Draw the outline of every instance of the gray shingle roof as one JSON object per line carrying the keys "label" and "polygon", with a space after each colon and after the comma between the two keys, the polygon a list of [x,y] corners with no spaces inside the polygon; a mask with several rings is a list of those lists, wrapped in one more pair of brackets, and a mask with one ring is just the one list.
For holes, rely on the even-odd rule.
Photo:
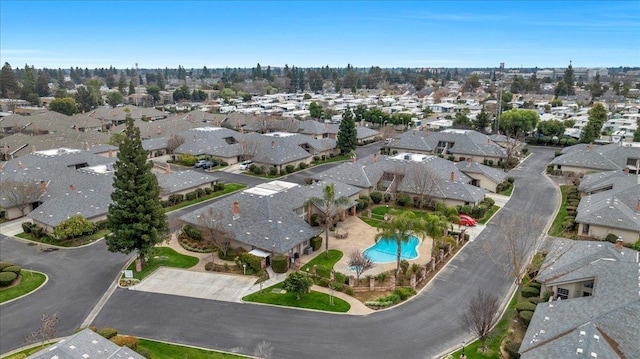
{"label": "gray shingle roof", "polygon": [[474,173],[481,174],[492,180],[496,183],[502,183],[507,177],[507,173],[501,170],[494,168],[475,162],[460,161],[456,163],[456,167],[462,172],[466,174],[470,173]]}
{"label": "gray shingle roof", "polygon": [[561,357],[593,358],[591,352],[602,358],[619,358],[621,353],[628,358],[640,358],[640,342],[636,339],[640,330],[640,265],[637,261],[637,252],[624,248],[618,251],[611,243],[605,242],[558,240],[555,245],[570,245],[569,250],[539,277],[538,281],[548,284],[594,279],[593,296],[543,303],[538,305],[524,338],[520,351],[523,359]]}
{"label": "gray shingle roof", "polygon": [[552,160],[551,164],[558,166],[569,166],[582,168],[590,170],[606,171],[613,170],[622,170],[627,164],[627,159],[632,158],[636,159],[640,158],[640,147],[628,146],[623,146],[619,144],[612,144],[600,146],[596,145],[591,146],[583,144],[579,144],[564,149],[561,155]]}
{"label": "gray shingle roof", "polygon": [[434,152],[440,142],[454,143],[446,150],[449,154],[502,158],[506,158],[506,151],[500,146],[491,140],[488,136],[472,130],[446,130],[439,132],[430,132],[413,130],[403,133],[397,139],[391,143],[390,148],[395,149],[408,150],[424,152]]}
{"label": "gray shingle roof", "polygon": [[596,181],[596,179],[590,179],[587,184],[581,188],[597,188],[603,184],[612,186],[611,189],[591,194],[581,199],[577,209],[576,222],[636,231],[640,232],[640,214],[637,208],[640,197],[640,176],[627,174],[625,175],[612,177],[608,175],[603,176],[601,181]]}
{"label": "gray shingle roof", "polygon": [[[319,182],[308,186],[296,186],[287,190],[270,195],[263,196],[252,194],[246,191],[229,196],[211,205],[180,217],[186,222],[198,226],[200,215],[206,215],[210,208],[214,208],[216,219],[224,229],[233,234],[235,240],[269,252],[278,253],[286,253],[293,247],[306,241],[322,232],[322,228],[311,226],[294,211],[303,206],[305,201],[312,197],[322,198],[322,190],[328,182]],[[359,192],[358,188],[334,182],[336,197],[351,196]],[[233,202],[238,202],[240,207],[240,215],[238,219],[233,220]]]}
{"label": "gray shingle roof", "polygon": [[62,359],[85,359],[89,358],[102,359],[113,359],[117,358],[130,359],[144,359],[143,356],[125,346],[121,347],[90,329],[85,329],[67,338],[28,357],[30,359],[49,359],[53,358]]}

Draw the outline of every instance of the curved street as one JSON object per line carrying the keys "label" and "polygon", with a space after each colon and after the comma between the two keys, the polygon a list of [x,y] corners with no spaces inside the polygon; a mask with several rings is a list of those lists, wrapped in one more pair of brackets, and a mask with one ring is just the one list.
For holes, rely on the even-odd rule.
{"label": "curved street", "polygon": [[[342,315],[258,305],[241,304],[117,289],[93,322],[99,327],[112,327],[131,335],[247,354],[252,354],[256,346],[263,341],[272,345],[274,358],[389,358],[393,357],[430,358],[455,347],[470,336],[460,324],[459,317],[479,288],[491,291],[503,299],[509,293],[514,279],[505,275],[495,266],[483,248],[483,243],[497,241],[494,235],[499,229],[494,225],[488,225],[481,235],[467,245],[431,283],[413,299],[399,307],[363,316]],[[21,346],[23,336],[38,328],[38,317],[43,313],[60,312],[59,335],[68,335],[79,326],[113,281],[128,257],[107,252],[103,242],[84,248],[43,253],[33,246],[2,237],[0,241],[0,250],[7,259],[22,264],[24,268],[42,271],[50,276],[50,282],[37,293],[22,300],[0,306],[0,347],[3,353]],[[532,155],[510,175],[516,178],[516,189],[507,205],[497,213],[492,224],[514,217],[521,226],[522,233],[537,238],[544,230],[539,224],[550,220],[559,201],[559,195],[554,185],[542,173],[554,155],[554,149],[532,148]]]}

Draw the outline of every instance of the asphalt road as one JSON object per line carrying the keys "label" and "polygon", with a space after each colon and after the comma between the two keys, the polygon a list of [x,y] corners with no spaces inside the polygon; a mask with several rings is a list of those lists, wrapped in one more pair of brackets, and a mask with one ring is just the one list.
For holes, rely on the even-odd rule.
{"label": "asphalt road", "polygon": [[56,326],[59,336],[66,336],[77,330],[103,294],[114,280],[129,257],[128,255],[109,253],[103,240],[86,247],[43,252],[42,246],[32,245],[0,235],[0,254],[3,261],[11,261],[25,269],[39,271],[48,275],[49,281],[38,291],[21,299],[0,306],[0,352],[5,353],[24,345],[24,337],[40,327],[40,318],[43,313],[51,315],[57,312],[60,320]]}
{"label": "asphalt road", "polygon": [[[471,337],[460,324],[459,318],[470,298],[474,296],[479,288],[490,291],[502,298],[507,298],[514,279],[506,275],[495,266],[483,247],[487,243],[499,244],[499,227],[490,224],[475,241],[468,244],[430,284],[412,300],[396,308],[371,314],[363,317],[340,315],[265,306],[222,302],[118,289],[93,323],[100,327],[113,327],[132,335],[248,354],[252,354],[257,344],[264,341],[271,344],[275,358],[430,358],[460,344],[462,340]],[[553,184],[541,174],[553,156],[553,150],[533,147],[532,154],[520,168],[510,174],[516,178],[516,189],[510,201],[495,217],[493,223],[507,222],[514,219],[520,226],[515,236],[524,240],[535,240],[543,231],[541,224],[550,220],[559,200],[559,195]]]}

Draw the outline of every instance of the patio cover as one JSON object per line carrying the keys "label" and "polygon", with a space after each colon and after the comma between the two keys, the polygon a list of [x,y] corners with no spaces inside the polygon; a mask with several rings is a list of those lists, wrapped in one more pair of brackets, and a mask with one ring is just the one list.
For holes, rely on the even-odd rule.
{"label": "patio cover", "polygon": [[248,253],[256,256],[265,258],[270,256],[272,254],[267,252],[266,252],[256,248],[257,249],[254,249],[249,252]]}

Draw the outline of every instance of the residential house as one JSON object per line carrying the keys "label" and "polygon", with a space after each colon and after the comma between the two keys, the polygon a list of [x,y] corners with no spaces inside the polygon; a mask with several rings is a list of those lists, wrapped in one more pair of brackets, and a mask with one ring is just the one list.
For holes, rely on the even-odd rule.
{"label": "residential house", "polygon": [[[322,198],[324,186],[334,184],[336,198],[345,197],[352,199],[350,203],[332,214],[339,219],[344,217],[346,210],[355,215],[355,200],[360,192],[359,188],[337,182],[320,182],[305,186],[279,181],[273,181],[224,198],[214,204],[184,215],[180,219],[186,223],[196,226],[213,226],[227,233],[232,239],[230,244],[233,248],[240,246],[249,251],[257,250],[256,254],[266,258],[275,255],[286,255],[292,259],[299,258],[310,243],[310,239],[322,233],[322,227],[312,227],[307,221],[311,214],[320,213],[321,209],[312,207],[310,212],[306,203],[311,197]],[[267,258],[265,265],[270,265]]]}
{"label": "residential house", "polygon": [[367,195],[374,191],[381,191],[395,196],[399,193],[404,193],[413,197],[428,198],[450,206],[459,205],[475,205],[482,201],[487,191],[481,188],[471,185],[472,178],[460,171],[453,162],[431,155],[406,153],[402,153],[393,157],[376,154],[356,161],[346,162],[328,170],[319,173],[313,176],[314,179],[336,181],[361,188],[361,193]]}
{"label": "residential house", "polygon": [[605,145],[579,144],[564,148],[561,155],[553,159],[551,164],[555,170],[560,170],[564,173],[580,176],[590,172],[594,172],[616,170],[622,170],[626,167],[632,173],[639,174],[640,164],[640,144],[636,143],[617,143]]}
{"label": "residential house", "polygon": [[621,243],[614,244],[606,242],[576,241],[558,239],[554,241],[547,257],[547,261],[553,261],[552,265],[545,263],[537,279],[542,285],[541,293],[550,292],[550,301],[538,304],[519,350],[522,359],[553,358],[640,358],[640,342],[637,337],[640,332],[640,279],[638,275],[640,268],[638,252],[622,247]]}
{"label": "residential house", "polygon": [[87,328],[80,331],[70,336],[27,357],[29,359],[51,359],[55,358],[62,359],[85,359],[89,358],[96,359],[116,359],[120,358],[133,359],[144,359],[145,357],[125,346],[121,347],[92,330]]}
{"label": "residential house", "polygon": [[575,221],[578,225],[578,235],[591,238],[604,239],[609,235],[613,234],[620,238],[626,243],[632,244],[640,239],[640,176],[617,170],[585,175],[578,189],[583,194],[578,206]]}
{"label": "residential house", "polygon": [[470,130],[449,129],[438,132],[432,132],[427,129],[426,131],[411,130],[401,134],[387,147],[392,151],[403,152],[403,151],[447,156],[453,156],[456,161],[465,160],[471,158],[473,162],[478,162],[483,163],[490,160],[496,164],[507,157],[506,150],[493,141],[486,135]]}
{"label": "residential house", "polygon": [[469,158],[464,161],[460,161],[455,164],[457,168],[466,175],[472,178],[471,185],[486,189],[492,192],[497,192],[497,186],[502,183],[507,179],[507,172],[482,164],[474,162]]}

